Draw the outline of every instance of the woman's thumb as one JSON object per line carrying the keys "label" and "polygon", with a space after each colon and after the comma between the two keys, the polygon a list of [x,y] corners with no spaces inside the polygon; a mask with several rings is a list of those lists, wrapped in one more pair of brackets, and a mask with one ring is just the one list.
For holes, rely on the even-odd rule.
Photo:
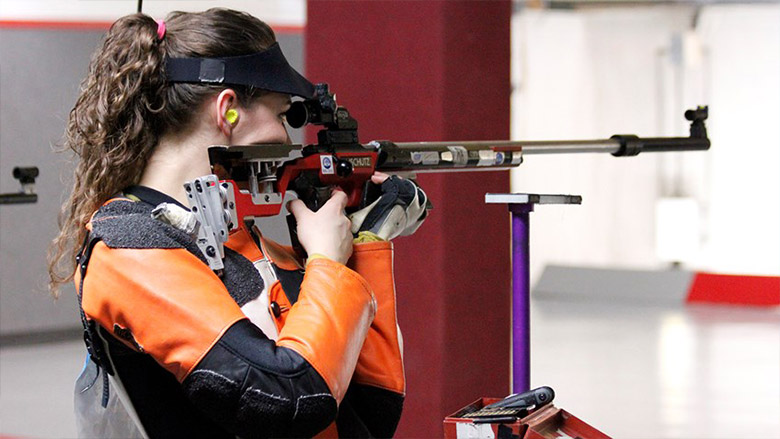
{"label": "woman's thumb", "polygon": [[296,219],[300,219],[299,218],[306,213],[305,212],[309,210],[304,203],[300,200],[296,199],[291,201],[287,203],[287,208],[289,212],[293,214]]}

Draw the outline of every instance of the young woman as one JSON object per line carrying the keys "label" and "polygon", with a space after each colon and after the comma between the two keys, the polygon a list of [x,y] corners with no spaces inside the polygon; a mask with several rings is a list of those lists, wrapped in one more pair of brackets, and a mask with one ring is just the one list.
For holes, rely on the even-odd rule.
{"label": "young woman", "polygon": [[175,12],[159,23],[142,14],[127,16],[114,23],[92,61],[79,98],[71,112],[66,135],[67,144],[79,157],[72,194],[63,207],[61,232],[51,247],[50,272],[53,288],[73,278],[77,288],[89,357],[76,386],[76,406],[80,435],[100,437],[305,437],[309,436],[392,437],[399,419],[405,389],[400,336],[396,323],[391,244],[386,239],[415,231],[425,216],[425,194],[408,181],[376,175],[392,202],[374,203],[350,219],[343,215],[347,197],[337,189],[322,208],[314,213],[298,200],[288,206],[298,222],[298,239],[310,258],[302,262],[291,249],[264,239],[258,230],[245,223],[231,234],[225,250],[224,270],[220,277],[210,269],[191,235],[151,212],[164,202],[170,209],[187,212],[187,199],[182,183],[211,173],[207,152],[209,146],[290,142],[283,121],[291,96],[312,97],[313,86],[287,64],[269,26],[248,14],[224,9],[213,9],[200,13]]}

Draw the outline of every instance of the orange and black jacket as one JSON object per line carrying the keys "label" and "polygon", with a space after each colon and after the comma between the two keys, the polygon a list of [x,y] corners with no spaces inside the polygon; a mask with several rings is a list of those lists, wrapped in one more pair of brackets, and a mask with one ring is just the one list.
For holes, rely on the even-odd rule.
{"label": "orange and black jacket", "polygon": [[[340,436],[345,437],[392,437],[400,417],[405,385],[396,322],[391,243],[385,242],[357,245],[348,266],[326,259],[311,260],[304,271],[274,266],[280,280],[268,288],[252,262],[262,255],[255,239],[244,229],[232,236],[225,247],[224,272],[220,279],[209,268],[191,236],[151,217],[151,210],[161,202],[176,203],[172,198],[148,188],[132,187],[125,192],[140,202],[121,197],[108,202],[94,214],[76,280],[85,321],[99,330],[107,341],[112,365],[99,357],[95,359],[118,374],[147,434],[151,437],[197,437],[224,438]],[[275,313],[278,338],[274,341],[247,319],[240,307],[258,297],[265,287],[286,310]]]}

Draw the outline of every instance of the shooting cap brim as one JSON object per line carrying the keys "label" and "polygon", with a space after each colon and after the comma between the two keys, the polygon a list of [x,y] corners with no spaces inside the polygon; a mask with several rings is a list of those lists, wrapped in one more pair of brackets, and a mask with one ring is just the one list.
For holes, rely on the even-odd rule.
{"label": "shooting cap brim", "polygon": [[314,94],[314,85],[290,66],[283,54],[278,42],[263,51],[247,55],[219,58],[166,58],[164,68],[168,81],[174,83],[193,83],[250,86],[265,90],[293,95],[305,98],[311,98]]}

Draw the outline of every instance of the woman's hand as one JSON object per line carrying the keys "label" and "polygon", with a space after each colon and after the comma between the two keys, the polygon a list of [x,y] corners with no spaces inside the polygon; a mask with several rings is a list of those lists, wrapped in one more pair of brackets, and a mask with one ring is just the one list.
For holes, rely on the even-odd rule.
{"label": "woman's hand", "polygon": [[299,242],[309,255],[319,254],[345,265],[352,253],[352,242],[351,223],[344,213],[347,202],[347,195],[339,189],[334,189],[330,199],[316,212],[311,211],[301,200],[294,200],[288,203],[288,209],[295,217],[297,224],[297,232]]}

